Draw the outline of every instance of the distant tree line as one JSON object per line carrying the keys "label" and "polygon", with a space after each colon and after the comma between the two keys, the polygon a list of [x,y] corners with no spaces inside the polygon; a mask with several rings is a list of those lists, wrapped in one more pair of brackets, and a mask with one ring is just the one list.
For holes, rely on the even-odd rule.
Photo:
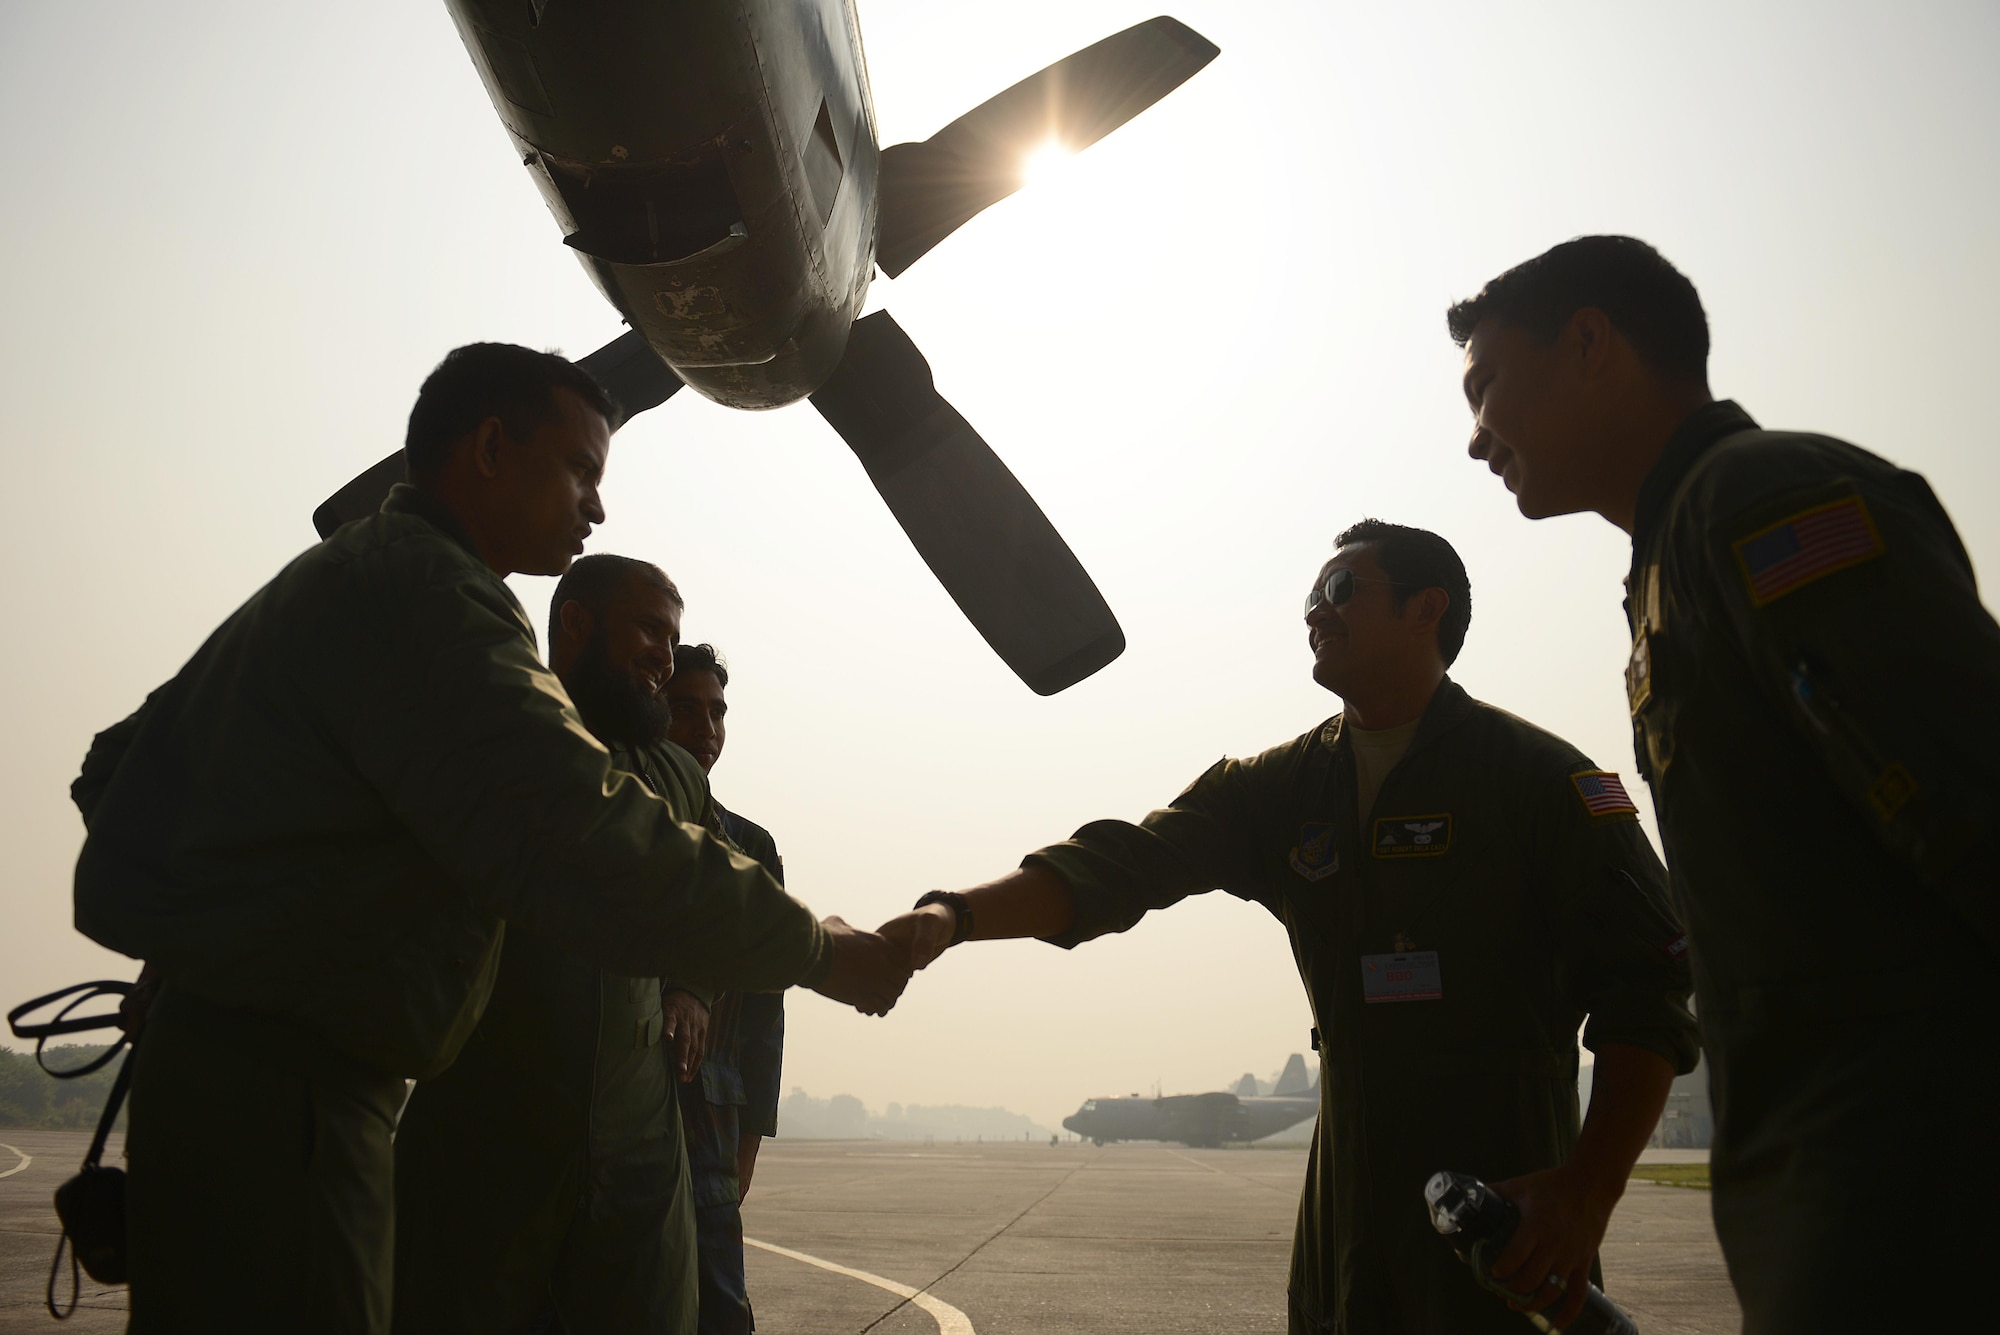
{"label": "distant tree line", "polygon": [[819,1100],[795,1085],[790,1095],[779,1103],[778,1133],[781,1138],[922,1140],[931,1139],[1016,1141],[1025,1138],[1044,1140],[1052,1133],[1026,1116],[997,1107],[977,1108],[955,1105],[936,1106],[889,1104],[885,1114],[871,1113],[860,1100],[846,1093]]}
{"label": "distant tree line", "polygon": [[[0,1128],[94,1130],[124,1057],[119,1057],[92,1075],[66,1080],[54,1079],[37,1064],[34,1054],[0,1048]],[[67,1044],[48,1048],[43,1057],[49,1067],[58,1070],[81,1068],[106,1050],[106,1045]],[[122,1109],[115,1129],[124,1129],[124,1114]]]}

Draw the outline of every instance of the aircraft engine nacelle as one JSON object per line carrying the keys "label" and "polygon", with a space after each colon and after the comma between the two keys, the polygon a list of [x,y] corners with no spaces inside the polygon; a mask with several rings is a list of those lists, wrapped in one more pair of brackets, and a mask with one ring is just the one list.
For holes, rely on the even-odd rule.
{"label": "aircraft engine nacelle", "polygon": [[[603,294],[684,382],[726,406],[761,410],[794,402],[817,390],[838,366],[872,272],[878,149],[865,100],[858,41],[847,6],[834,2],[777,5],[728,0],[645,6],[531,4],[524,0],[446,0],[492,101],[565,238]],[[774,67],[812,75],[778,82],[764,77]]]}

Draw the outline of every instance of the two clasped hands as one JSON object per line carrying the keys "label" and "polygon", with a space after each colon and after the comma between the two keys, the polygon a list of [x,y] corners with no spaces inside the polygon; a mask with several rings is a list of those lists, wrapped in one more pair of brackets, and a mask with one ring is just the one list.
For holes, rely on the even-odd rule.
{"label": "two clasped hands", "polygon": [[956,925],[956,913],[946,904],[932,904],[895,917],[873,932],[856,929],[837,916],[822,920],[833,944],[832,966],[813,990],[871,1015],[886,1015],[902,993],[914,971],[924,968],[951,944]]}
{"label": "two clasped hands", "polygon": [[822,922],[833,942],[833,963],[825,977],[813,990],[871,1015],[886,1015],[900,996],[914,971],[925,968],[953,943],[959,924],[958,910],[949,903],[933,902],[892,918],[873,933],[856,929],[837,917],[829,917]]}
{"label": "two clasped hands", "polygon": [[870,1014],[883,1015],[893,1006],[914,971],[924,969],[956,941],[976,939],[1055,938],[1069,929],[1076,918],[1076,900],[1067,882],[1047,867],[1030,864],[962,893],[931,892],[920,899],[917,907],[886,922],[873,933],[857,931],[836,917],[823,923],[834,938],[834,964],[816,991]]}

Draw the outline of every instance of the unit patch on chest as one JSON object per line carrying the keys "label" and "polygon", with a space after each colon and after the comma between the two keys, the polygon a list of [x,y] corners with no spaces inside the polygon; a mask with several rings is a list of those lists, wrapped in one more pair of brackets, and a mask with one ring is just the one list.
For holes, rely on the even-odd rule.
{"label": "unit patch on chest", "polygon": [[1330,823],[1307,822],[1301,826],[1299,840],[1290,853],[1289,862],[1292,869],[1307,880],[1316,882],[1336,873],[1339,868],[1339,854],[1335,845],[1336,827]]}
{"label": "unit patch on chest", "polygon": [[1635,636],[1626,671],[1629,710],[1632,716],[1637,717],[1652,699],[1653,689],[1653,661],[1647,626],[1642,625]]}
{"label": "unit patch on chest", "polygon": [[1452,817],[1448,812],[1420,816],[1379,818],[1373,824],[1373,856],[1381,859],[1441,856],[1449,851],[1452,832]]}

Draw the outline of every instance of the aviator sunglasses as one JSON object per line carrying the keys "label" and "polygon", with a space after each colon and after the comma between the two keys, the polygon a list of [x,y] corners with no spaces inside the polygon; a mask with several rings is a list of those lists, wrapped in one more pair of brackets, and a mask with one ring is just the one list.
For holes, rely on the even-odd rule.
{"label": "aviator sunglasses", "polygon": [[1314,587],[1307,596],[1303,610],[1308,617],[1322,602],[1334,608],[1342,607],[1352,599],[1357,583],[1395,584],[1395,580],[1357,577],[1351,568],[1340,568],[1332,572],[1323,583]]}

